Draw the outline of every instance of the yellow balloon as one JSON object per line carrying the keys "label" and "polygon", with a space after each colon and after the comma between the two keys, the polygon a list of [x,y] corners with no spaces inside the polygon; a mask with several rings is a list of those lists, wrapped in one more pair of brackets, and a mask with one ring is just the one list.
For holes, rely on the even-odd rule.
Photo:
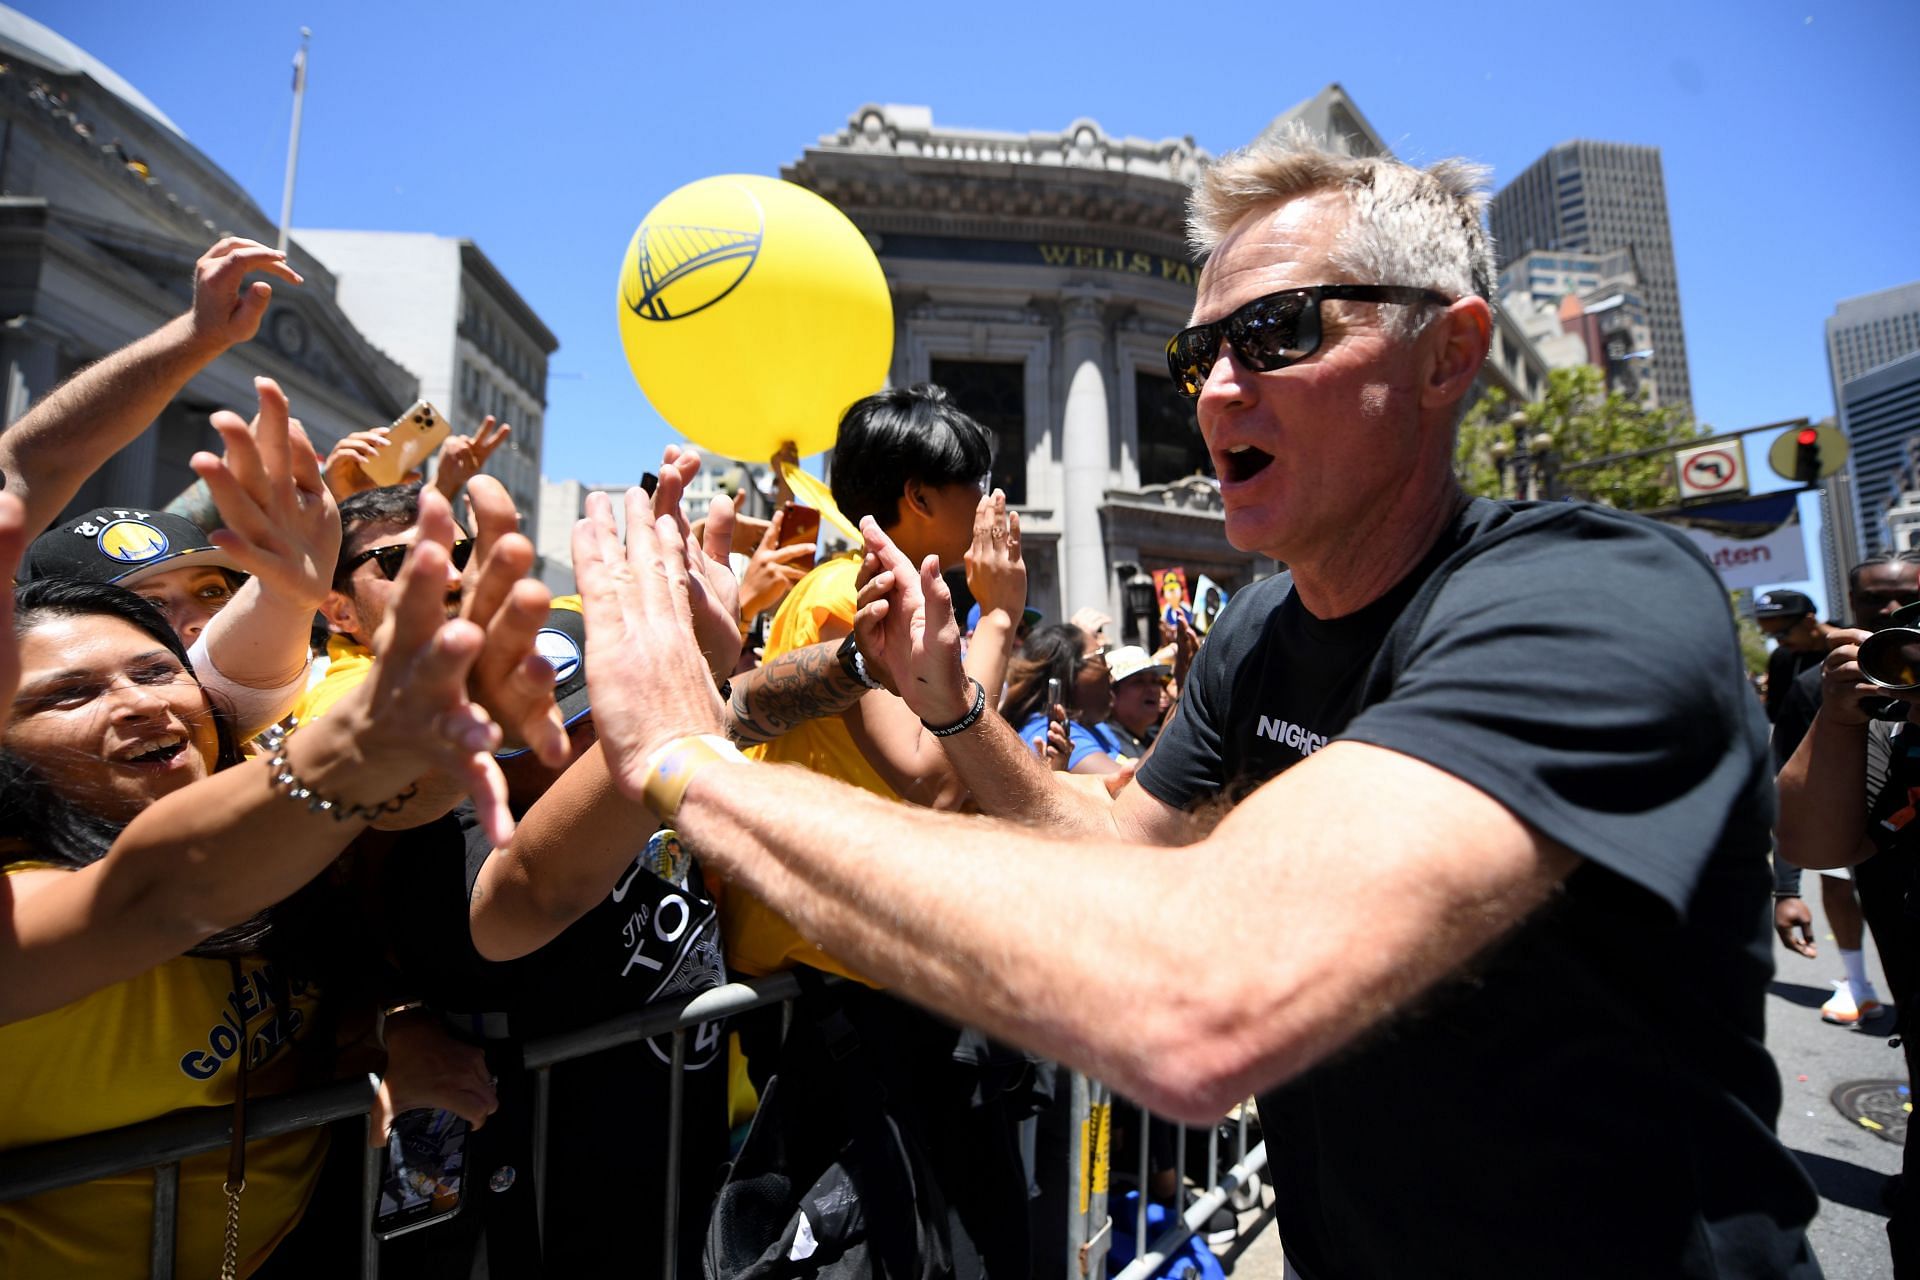
{"label": "yellow balloon", "polygon": [[832,447],[840,416],[853,401],[884,386],[894,339],[891,300],[883,272],[863,234],[834,205],[795,184],[755,175],[727,175],[698,180],[673,192],[651,209],[630,243],[620,275],[618,306],[622,341],[634,375],[651,404],[674,429],[705,449],[736,459],[768,459],[790,440],[804,456]]}

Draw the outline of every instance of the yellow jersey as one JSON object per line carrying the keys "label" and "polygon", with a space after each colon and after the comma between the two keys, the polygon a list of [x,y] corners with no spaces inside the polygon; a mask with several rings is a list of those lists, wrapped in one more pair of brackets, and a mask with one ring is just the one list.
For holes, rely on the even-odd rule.
{"label": "yellow jersey", "polygon": [[337,634],[330,637],[328,643],[328,667],[321,679],[301,695],[292,714],[303,724],[319,718],[339,699],[367,678],[374,660],[372,651],[347,637]]}
{"label": "yellow jersey", "polygon": [[[800,964],[868,982],[822,949],[800,936],[784,918],[738,885],[729,885],[719,904],[729,968],[761,977]],[[861,561],[857,554],[829,559],[810,572],[789,593],[771,621],[763,662],[821,642],[831,622],[850,630],[856,610],[856,579]],[[771,742],[747,749],[749,758],[793,764],[852,784],[891,800],[899,797],[864,758],[839,716],[808,720]]]}
{"label": "yellow jersey", "polygon": [[[286,988],[292,1008],[278,1026],[274,1016],[277,975],[260,955],[242,958],[242,986],[235,990],[228,961],[183,956],[52,1011],[0,1027],[0,1148],[23,1147],[148,1120],[186,1107],[232,1107],[243,1025],[249,1052],[249,1097],[287,1091],[297,1083],[293,1046],[314,1022],[314,993],[292,982]],[[117,1279],[147,1274],[153,1175],[143,1169],[0,1204],[0,1276]],[[241,1208],[240,1275],[250,1275],[300,1220],[320,1173],[327,1144],[324,1128],[250,1142]],[[224,1148],[180,1162],[175,1274],[217,1276],[222,1255],[228,1153]],[[48,869],[46,864],[16,863],[6,873]]]}

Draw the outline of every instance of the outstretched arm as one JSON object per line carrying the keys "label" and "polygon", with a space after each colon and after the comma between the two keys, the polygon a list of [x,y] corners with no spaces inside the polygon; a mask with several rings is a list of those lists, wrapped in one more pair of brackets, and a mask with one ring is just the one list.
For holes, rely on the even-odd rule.
{"label": "outstretched arm", "polygon": [[199,452],[190,462],[214,498],[223,525],[209,537],[251,577],[206,628],[206,653],[219,673],[236,684],[255,689],[275,689],[297,679],[306,668],[312,616],[327,592],[342,537],[338,513],[308,439],[290,419],[286,396],[272,379],[258,378],[259,413],[250,424],[228,410],[216,413],[211,421],[226,445],[223,457]]}
{"label": "outstretched arm", "polygon": [[[139,812],[101,860],[77,871],[26,869],[0,878],[0,998],[0,1024],[51,1010],[156,965],[293,892],[325,866],[366,823],[293,802],[274,781],[269,759],[255,758],[167,795]],[[499,730],[465,695],[466,672],[484,647],[480,626],[445,618],[443,585],[453,525],[438,495],[422,499],[421,542],[401,572],[398,599],[382,631],[381,656],[368,680],[341,700],[327,717],[294,733],[285,744],[286,768],[317,795],[369,808],[387,803],[429,769],[459,777],[501,844],[511,834],[504,785],[490,755],[499,743]],[[531,648],[531,634],[510,639]]]}
{"label": "outstretched arm", "polygon": [[[967,731],[940,740],[948,760],[982,812],[1018,820],[1056,834],[1086,838],[1123,838],[1157,844],[1180,844],[1194,838],[1186,815],[1128,781],[1116,791],[1073,784],[1047,766],[1001,717],[989,715]],[[915,567],[870,519],[862,523],[871,574],[861,592],[857,631],[872,668],[902,693],[913,713],[929,723],[952,724],[965,714],[973,698],[972,669],[962,666],[951,595],[934,561]]]}
{"label": "outstretched arm", "polygon": [[30,531],[43,531],[75,495],[83,482],[124,446],[141,434],[192,378],[231,347],[254,337],[272,295],[271,286],[262,280],[242,287],[247,276],[258,271],[298,285],[302,278],[285,263],[285,254],[248,240],[228,236],[214,245],[196,263],[191,310],[144,338],[109,355],[73,376],[0,435],[0,466],[9,490],[24,502]]}
{"label": "outstretched arm", "polygon": [[[718,728],[718,707],[696,697],[699,660],[685,636],[688,584],[670,526],[653,527],[632,495],[624,552],[605,499],[596,495],[574,537],[575,566],[588,617],[588,670],[598,730],[616,785],[669,820],[709,866],[749,889],[860,971],[949,1016],[1087,1071],[1165,1114],[1203,1124],[1249,1093],[1283,1082],[1327,1058],[1497,939],[1549,896],[1579,862],[1486,795],[1441,770],[1379,747],[1337,742],[1265,785],[1192,850],[1170,850],[1112,841],[1063,842],[1012,824],[908,810],[802,770],[731,762],[684,736]],[[1224,948],[1261,952],[1260,965],[1214,965]],[[1270,945],[1281,921],[1290,926],[1287,947]]]}

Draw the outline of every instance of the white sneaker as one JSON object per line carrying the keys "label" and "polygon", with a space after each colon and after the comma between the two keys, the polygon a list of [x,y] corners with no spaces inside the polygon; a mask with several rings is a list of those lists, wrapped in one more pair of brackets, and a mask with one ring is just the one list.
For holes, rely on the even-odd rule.
{"label": "white sneaker", "polygon": [[1885,1008],[1877,998],[1877,992],[1869,991],[1864,998],[1856,1000],[1850,980],[1843,978],[1834,981],[1835,994],[1821,1006],[1822,1021],[1837,1025],[1855,1025],[1863,1020],[1876,1018]]}

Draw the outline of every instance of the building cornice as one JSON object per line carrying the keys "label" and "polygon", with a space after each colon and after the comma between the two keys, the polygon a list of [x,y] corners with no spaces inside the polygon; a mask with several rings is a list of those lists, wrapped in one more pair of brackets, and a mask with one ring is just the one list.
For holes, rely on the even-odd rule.
{"label": "building cornice", "polygon": [[1189,185],[1210,157],[1189,138],[1164,139],[1112,138],[1094,120],[1078,119],[1061,132],[1017,133],[935,127],[928,108],[866,105],[853,115],[846,129],[823,137],[781,175],[825,197],[867,232],[1108,244],[1185,257],[1185,203]]}

